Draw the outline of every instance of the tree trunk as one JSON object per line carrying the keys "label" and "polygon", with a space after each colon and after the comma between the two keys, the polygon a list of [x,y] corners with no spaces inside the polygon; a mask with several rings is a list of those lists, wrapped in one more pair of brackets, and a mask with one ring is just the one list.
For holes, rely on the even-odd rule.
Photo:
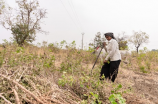
{"label": "tree trunk", "polygon": [[140,51],[138,50],[140,46],[140,44],[138,44],[137,48],[136,46],[137,53]]}
{"label": "tree trunk", "polygon": [[138,53],[139,49],[138,51],[139,47],[136,47],[137,55]]}

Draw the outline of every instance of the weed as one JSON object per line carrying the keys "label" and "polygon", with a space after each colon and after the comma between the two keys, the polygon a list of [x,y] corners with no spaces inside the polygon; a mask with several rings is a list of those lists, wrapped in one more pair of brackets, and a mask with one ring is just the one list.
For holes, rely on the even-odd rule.
{"label": "weed", "polygon": [[146,73],[148,72],[146,71],[144,66],[139,66],[139,67],[141,71],[141,72]]}
{"label": "weed", "polygon": [[73,85],[74,81],[73,77],[72,76],[68,76],[67,78],[66,74],[65,76],[66,72],[63,72],[62,78],[59,79],[58,84],[62,86],[63,87],[67,84],[71,86]]}
{"label": "weed", "polygon": [[112,104],[118,104],[116,103],[123,104],[127,104],[125,102],[127,101],[119,94],[111,94],[109,98],[109,99],[111,103]]}
{"label": "weed", "polygon": [[148,68],[150,71],[151,67],[151,63],[148,61],[146,61],[147,70]]}
{"label": "weed", "polygon": [[91,91],[88,95],[84,94],[85,97],[87,97],[87,99],[92,99],[91,104],[101,104],[102,103],[99,99],[99,95],[92,92]]}
{"label": "weed", "polygon": [[122,86],[120,83],[115,89],[110,92],[113,94],[110,95],[109,100],[112,104],[118,104],[116,103],[122,104],[126,104],[126,100],[122,97],[122,93],[124,93],[119,91],[122,87]]}

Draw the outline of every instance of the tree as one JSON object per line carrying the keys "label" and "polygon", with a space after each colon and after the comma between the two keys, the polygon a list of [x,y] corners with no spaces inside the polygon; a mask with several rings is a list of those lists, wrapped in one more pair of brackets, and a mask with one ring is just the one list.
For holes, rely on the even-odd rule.
{"label": "tree", "polygon": [[16,3],[18,4],[19,8],[19,10],[16,10],[16,16],[13,16],[9,14],[8,15],[4,15],[5,17],[0,21],[4,28],[8,29],[12,31],[13,37],[20,47],[21,46],[25,43],[23,42],[33,42],[35,39],[37,31],[38,32],[42,33],[46,33],[46,32],[42,30],[40,24],[41,24],[41,20],[46,17],[46,11],[45,9],[41,9],[39,8],[39,4],[37,0],[30,1],[26,0],[17,0]]}
{"label": "tree", "polygon": [[101,33],[100,32],[96,32],[98,33],[96,34],[94,39],[93,42],[94,43],[89,43],[89,46],[92,46],[95,50],[96,47],[101,46],[103,41],[106,41],[104,40],[106,39],[101,37]]}
{"label": "tree", "polygon": [[5,7],[5,4],[3,0],[0,0],[0,15],[1,15]]}
{"label": "tree", "polygon": [[147,43],[148,43],[149,37],[145,32],[139,31],[141,32],[134,32],[134,33],[129,40],[130,43],[131,41],[132,45],[133,43],[136,48],[137,54],[138,52],[138,50],[141,45],[142,47],[142,44]]}
{"label": "tree", "polygon": [[119,46],[120,51],[121,50],[125,50],[128,49],[128,40],[127,42],[128,38],[125,34],[125,32],[122,32],[122,34],[119,34],[117,38],[116,38],[118,42]]}

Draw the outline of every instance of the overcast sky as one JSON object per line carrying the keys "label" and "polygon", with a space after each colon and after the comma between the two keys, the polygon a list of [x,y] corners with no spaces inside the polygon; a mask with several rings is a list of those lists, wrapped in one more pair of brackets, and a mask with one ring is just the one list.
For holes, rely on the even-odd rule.
{"label": "overcast sky", "polygon": [[[77,44],[77,46],[81,46],[81,43],[82,37],[81,33],[84,32],[84,45],[87,46],[94,38],[96,33],[99,32],[104,33],[109,32],[113,32],[115,36],[124,32],[128,35],[132,35],[134,30],[135,31],[141,31],[146,32],[149,36],[149,43],[144,45],[145,46],[149,49],[158,49],[158,14],[158,0],[39,0],[39,1],[41,8],[43,8],[47,9],[47,18],[44,19],[44,24],[42,24],[43,31],[44,29],[50,33],[47,35],[41,34],[37,34],[36,42],[35,43],[44,41],[48,41],[48,43],[59,42],[63,40],[65,40],[69,43],[75,40]],[[2,43],[2,40],[5,39],[9,40],[9,36],[10,38],[12,36],[10,31],[5,30],[1,25],[0,27],[0,43]],[[13,0],[5,0],[8,4],[8,5],[12,7],[16,7],[15,1]]]}

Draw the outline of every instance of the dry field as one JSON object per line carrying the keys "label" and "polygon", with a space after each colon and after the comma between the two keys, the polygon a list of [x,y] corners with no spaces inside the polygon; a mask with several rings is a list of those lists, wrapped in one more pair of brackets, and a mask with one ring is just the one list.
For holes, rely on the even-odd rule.
{"label": "dry field", "polygon": [[102,64],[99,59],[93,71],[92,76],[90,73],[94,62],[96,58],[91,52],[90,50],[84,51],[69,47],[69,48],[64,50],[54,46],[44,47],[38,48],[40,47],[32,46],[18,47],[15,45],[8,45],[5,49],[0,47],[0,104],[10,103],[23,104],[86,104],[148,104],[158,104],[158,64],[158,52],[152,52],[140,53],[139,55],[135,54],[129,55],[126,60],[122,60],[119,70],[119,73],[115,83],[113,83],[107,80],[101,81],[99,79],[99,75]]}

